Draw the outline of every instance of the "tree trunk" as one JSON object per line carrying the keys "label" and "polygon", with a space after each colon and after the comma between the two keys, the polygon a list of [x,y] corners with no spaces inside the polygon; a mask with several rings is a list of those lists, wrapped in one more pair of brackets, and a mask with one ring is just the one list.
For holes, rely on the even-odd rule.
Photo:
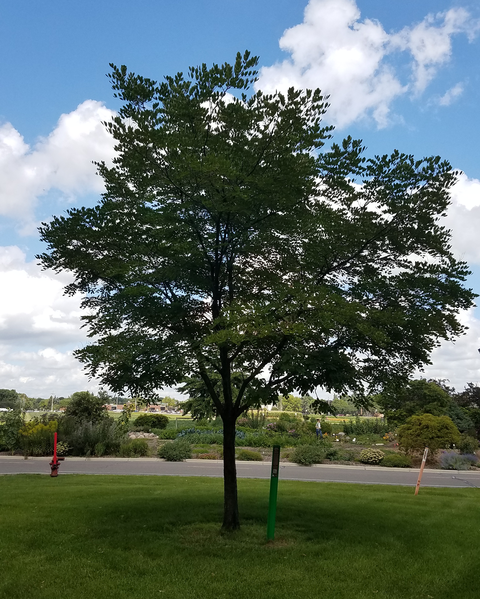
{"label": "tree trunk", "polygon": [[237,481],[235,457],[235,429],[236,419],[232,413],[228,413],[223,416],[223,427],[224,437],[223,444],[224,454],[223,458],[224,470],[224,516],[222,530],[227,531],[233,531],[240,528],[237,489]]}

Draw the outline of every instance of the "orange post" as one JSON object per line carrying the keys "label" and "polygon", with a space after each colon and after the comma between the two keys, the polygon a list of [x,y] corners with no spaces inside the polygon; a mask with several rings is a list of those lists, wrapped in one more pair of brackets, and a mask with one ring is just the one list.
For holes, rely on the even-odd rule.
{"label": "orange post", "polygon": [[426,447],[424,451],[423,457],[417,482],[416,484],[415,495],[418,495],[419,489],[421,482],[422,477],[425,464],[427,459],[428,453],[428,447]]}

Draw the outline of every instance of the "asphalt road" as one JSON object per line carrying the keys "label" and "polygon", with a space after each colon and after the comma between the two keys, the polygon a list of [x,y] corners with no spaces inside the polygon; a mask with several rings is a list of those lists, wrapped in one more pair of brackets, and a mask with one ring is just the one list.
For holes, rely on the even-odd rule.
{"label": "asphalt road", "polygon": [[[222,461],[192,460],[178,463],[168,462],[155,458],[76,458],[70,457],[60,464],[59,475],[72,474],[139,475],[174,476],[194,476],[223,477]],[[280,479],[323,482],[399,485],[416,487],[419,469],[401,469],[361,466],[342,466],[326,464],[304,467],[288,463],[281,463],[279,475]],[[450,471],[425,469],[422,480],[422,486],[437,487],[480,488],[480,471]],[[25,473],[34,474],[50,474],[49,464],[50,458],[30,458],[26,460],[19,456],[0,456],[0,475]],[[271,465],[267,463],[245,462],[237,462],[237,473],[239,478],[257,478],[266,479],[270,478]]]}

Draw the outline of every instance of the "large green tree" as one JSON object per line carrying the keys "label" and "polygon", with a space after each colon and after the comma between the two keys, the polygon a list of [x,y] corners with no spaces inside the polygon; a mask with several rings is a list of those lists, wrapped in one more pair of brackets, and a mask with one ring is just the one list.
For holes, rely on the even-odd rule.
{"label": "large green tree", "polygon": [[4,389],[0,389],[0,408],[13,409],[18,409],[20,406],[20,397],[18,393],[14,390]]}
{"label": "large green tree", "polygon": [[148,395],[165,385],[174,386],[189,377],[201,378],[224,425],[224,529],[239,528],[234,442],[236,419],[254,402],[270,402],[293,391],[304,395],[319,385],[339,393],[354,392],[356,396],[393,378],[407,376],[414,368],[426,364],[439,339],[450,339],[463,332],[457,312],[472,305],[472,293],[463,287],[468,268],[452,256],[449,233],[438,220],[446,211],[455,174],[448,163],[434,157],[421,160],[396,152],[366,160],[362,143],[349,138],[325,151],[323,147],[332,130],[321,123],[327,104],[320,91],[296,90],[268,95],[252,90],[256,77],[257,58],[238,54],[235,63],[194,68],[158,83],[112,65],[111,83],[123,107],[107,126],[117,145],[113,166],[97,165],[107,189],[97,207],[74,209],[39,228],[48,250],[39,257],[45,268],[70,271],[74,279],[65,292],[83,294],[84,320],[93,342],[76,353],[89,372],[114,391]]}
{"label": "large green tree", "polygon": [[408,381],[402,388],[396,388],[388,389],[377,397],[378,404],[389,422],[396,425],[404,424],[409,417],[422,414],[427,413],[437,416],[446,415],[449,407],[452,402],[449,394],[446,389],[433,380],[419,379]]}

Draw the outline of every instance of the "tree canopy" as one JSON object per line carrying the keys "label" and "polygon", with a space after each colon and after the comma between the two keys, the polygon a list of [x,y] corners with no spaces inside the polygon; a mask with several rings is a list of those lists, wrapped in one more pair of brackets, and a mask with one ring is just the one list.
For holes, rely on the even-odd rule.
{"label": "tree canopy", "polygon": [[107,410],[104,404],[104,399],[86,391],[72,393],[71,400],[66,408],[65,415],[80,421],[96,423],[101,421],[107,417]]}
{"label": "tree canopy", "polygon": [[14,390],[4,389],[0,389],[0,408],[14,409],[18,409],[20,406],[20,398],[18,393]]}
{"label": "tree canopy", "polygon": [[164,385],[175,386],[189,377],[201,378],[224,425],[225,529],[238,528],[234,450],[235,419],[256,402],[276,402],[279,395],[306,394],[318,386],[340,393],[354,392],[357,397],[425,364],[440,339],[451,339],[464,332],[457,313],[472,305],[473,294],[463,286],[469,268],[451,254],[450,233],[441,223],[456,176],[448,163],[435,156],[420,160],[398,152],[366,159],[361,141],[348,138],[323,150],[332,130],[321,123],[328,104],[319,90],[295,90],[269,95],[253,90],[258,60],[247,52],[231,65],[200,66],[156,82],[112,65],[111,83],[123,107],[107,126],[117,145],[113,166],[97,165],[107,190],[94,208],[74,208],[39,228],[48,250],[38,258],[46,269],[72,272],[74,279],[65,292],[83,294],[84,320],[93,341],[76,354],[90,373],[117,393],[128,388],[134,394],[151,395]]}

